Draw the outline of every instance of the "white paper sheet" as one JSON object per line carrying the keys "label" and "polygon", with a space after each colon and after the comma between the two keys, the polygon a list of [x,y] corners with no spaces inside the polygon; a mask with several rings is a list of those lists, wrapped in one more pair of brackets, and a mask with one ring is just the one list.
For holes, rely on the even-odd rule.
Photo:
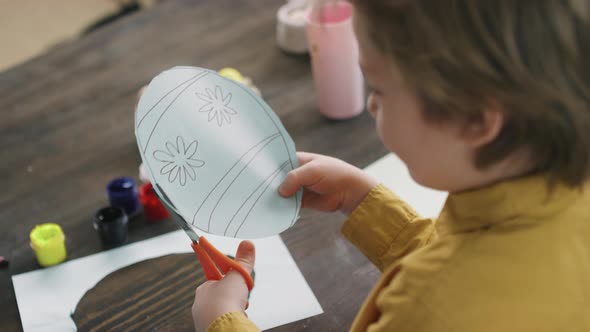
{"label": "white paper sheet", "polygon": [[[17,275],[12,278],[24,332],[76,331],[76,326],[70,316],[84,294],[110,273],[122,268],[141,261],[174,253],[192,252],[186,235],[182,230],[170,233],[107,251],[74,260],[52,267]],[[257,250],[256,265],[256,284],[250,296],[250,307],[247,312],[250,318],[262,329],[267,329],[323,313],[322,308],[297,267],[286,247],[278,235],[254,241]],[[218,249],[227,254],[234,254],[239,241],[235,239],[225,238],[209,235],[208,238]],[[280,299],[291,299],[284,302]]]}
{"label": "white paper sheet", "polygon": [[437,217],[442,209],[448,193],[431,189],[420,185],[412,179],[404,163],[398,157],[393,154],[389,154],[369,165],[364,171],[374,176],[406,202],[410,204],[416,211],[424,217]]}
{"label": "white paper sheet", "polygon": [[280,197],[277,189],[289,171],[298,166],[294,143],[279,119],[265,102],[250,89],[211,70],[195,67],[175,67],[156,76],[145,90],[138,104],[135,120],[135,133],[140,154],[154,188],[160,197],[187,222],[207,233],[231,237],[252,239],[276,235],[294,225],[299,216],[302,191],[289,198]]}
{"label": "white paper sheet", "polygon": [[[119,269],[144,260],[174,253],[192,252],[187,243],[187,236],[181,231],[177,231],[108,251],[81,258],[50,268],[13,276],[13,282],[24,331],[44,332],[49,331],[75,331],[76,327],[70,317],[83,295],[104,277]],[[320,305],[304,279],[279,236],[254,241],[257,248],[256,277],[256,286],[251,294],[249,316],[260,328],[267,329],[323,313]],[[365,170],[378,179],[415,208],[417,212],[426,217],[434,217],[438,215],[445,201],[447,193],[426,188],[416,183],[410,176],[404,164],[395,155],[389,154],[370,165]],[[225,253],[232,254],[238,244],[238,240],[208,235],[209,240]],[[296,299],[292,301],[276,301],[283,298]]]}

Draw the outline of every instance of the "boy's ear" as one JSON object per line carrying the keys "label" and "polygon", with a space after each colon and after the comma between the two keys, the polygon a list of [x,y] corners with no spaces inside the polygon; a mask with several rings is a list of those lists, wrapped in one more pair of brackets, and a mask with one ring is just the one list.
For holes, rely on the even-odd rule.
{"label": "boy's ear", "polygon": [[467,122],[463,128],[461,136],[466,143],[473,148],[478,148],[487,144],[496,139],[503,127],[505,118],[504,112],[502,112],[501,106],[496,103],[492,103],[477,117]]}

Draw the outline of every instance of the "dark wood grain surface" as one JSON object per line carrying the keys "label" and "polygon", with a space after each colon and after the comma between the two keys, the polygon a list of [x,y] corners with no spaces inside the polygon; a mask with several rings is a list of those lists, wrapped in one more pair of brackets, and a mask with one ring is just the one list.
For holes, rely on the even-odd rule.
{"label": "dark wood grain surface", "polygon": [[[36,223],[58,222],[64,229],[69,260],[105,250],[92,226],[92,214],[107,203],[104,185],[113,177],[129,175],[137,179],[137,169],[140,162],[133,132],[133,111],[137,90],[162,70],[177,65],[191,65],[216,69],[231,65],[252,78],[294,139],[297,149],[332,155],[362,168],[386,153],[374,130],[374,124],[367,114],[345,121],[331,121],[322,117],[317,109],[308,57],[283,54],[275,45],[275,13],[283,1],[257,0],[165,1],[151,9],[124,18],[77,40],[57,46],[46,54],[13,69],[0,73],[0,185],[0,254],[10,259],[10,267],[0,270],[0,331],[19,331],[21,327],[11,276],[39,268],[29,244],[28,234]],[[303,211],[301,220],[292,228],[281,235],[324,310],[324,314],[277,328],[276,331],[342,331],[348,328],[363,300],[378,277],[378,271],[340,235],[340,227],[344,219],[342,215]],[[178,229],[172,221],[150,224],[140,217],[130,224],[129,243]],[[174,315],[144,316],[146,308],[131,302],[127,309],[137,317],[158,320],[162,326],[175,326],[182,330]],[[161,301],[150,302],[150,312],[162,312],[168,303],[192,302],[192,295],[170,291]],[[149,286],[138,280],[134,287],[123,290],[132,298]],[[157,279],[162,272],[156,266],[152,269],[138,265],[127,269],[143,269],[143,273]],[[89,328],[92,320],[82,320],[78,323]]]}
{"label": "dark wood grain surface", "polygon": [[[184,254],[173,254],[143,261],[126,267],[112,273],[104,278],[84,295],[78,304],[72,316],[80,332],[91,331],[192,331],[194,328],[191,311],[195,285],[206,281],[203,271],[193,253]],[[256,281],[256,269],[251,275]],[[141,310],[136,309],[141,306]]]}
{"label": "dark wood grain surface", "polygon": [[[205,276],[194,255],[195,254],[174,254],[146,260],[123,268],[108,275],[82,297],[72,317],[80,332],[89,331],[189,331],[194,329],[191,313],[191,309],[194,292],[194,284],[205,282]],[[137,311],[138,306],[143,309]]]}

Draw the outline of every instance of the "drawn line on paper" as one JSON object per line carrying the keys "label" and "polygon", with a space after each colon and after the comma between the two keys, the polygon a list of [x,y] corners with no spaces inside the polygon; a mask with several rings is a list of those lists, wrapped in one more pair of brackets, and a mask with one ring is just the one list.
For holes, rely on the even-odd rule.
{"label": "drawn line on paper", "polygon": [[195,182],[196,178],[196,174],[195,169],[204,166],[205,162],[202,160],[192,158],[196,153],[198,145],[198,141],[196,140],[192,141],[187,147],[182,136],[177,136],[176,145],[169,141],[165,143],[167,152],[163,150],[155,150],[153,153],[153,157],[157,160],[165,164],[160,170],[160,174],[164,175],[168,174],[168,180],[171,184],[178,178],[181,186],[185,186],[188,177]]}
{"label": "drawn line on paper", "polygon": [[216,119],[218,126],[222,127],[224,120],[229,124],[231,124],[231,115],[236,115],[239,113],[229,106],[232,99],[232,95],[229,91],[225,97],[220,86],[216,85],[213,92],[210,88],[205,88],[205,94],[196,92],[197,97],[206,103],[197,112],[208,112],[208,122],[211,122]]}
{"label": "drawn line on paper", "polygon": [[144,153],[146,151],[150,141],[158,125],[162,118],[181,95],[190,87],[198,81],[209,74],[209,73],[210,72],[206,71],[204,72],[199,74],[197,78],[195,78],[192,82],[182,89],[178,95],[177,95],[160,115],[153,128],[146,142],[146,144],[144,148]]}
{"label": "drawn line on paper", "polygon": [[297,220],[299,216],[299,211],[298,207],[300,206],[299,203],[299,194],[296,194],[295,199],[296,200],[295,204],[294,215],[289,227],[289,228],[293,226]]}
{"label": "drawn line on paper", "polygon": [[[297,208],[299,205],[299,194],[297,193],[295,194],[296,208],[294,210],[294,215],[289,227],[292,227],[295,223],[297,219],[298,215],[298,211]],[[290,169],[293,170],[293,168]]]}
{"label": "drawn line on paper", "polygon": [[[258,149],[252,157],[251,160],[246,163],[236,177],[239,175],[256,156],[259,152],[277,137],[281,134],[279,133],[275,133],[263,139],[254,145],[245,152],[232,166],[216,184],[201,203],[200,205],[194,214],[192,222],[193,226],[195,224],[196,218],[199,212],[210,197],[212,193],[216,191],[219,186],[224,180],[240,162],[254,150],[258,147]],[[210,226],[211,218],[209,218],[207,232],[210,230]],[[230,187],[233,181],[227,186]]]}
{"label": "drawn line on paper", "polygon": [[[216,203],[211,212],[209,216],[208,225],[208,230],[210,227],[210,225],[214,214],[217,208],[227,192],[238,178],[241,174],[263,149],[263,148],[271,142],[274,141],[274,137],[273,139],[269,140],[263,147],[254,154],[236,175],[228,185],[223,192]],[[278,134],[275,138],[279,136]]]}
{"label": "drawn line on paper", "polygon": [[[259,188],[267,182],[269,178],[272,178],[271,183],[273,179],[274,181],[275,174],[277,174],[283,169],[285,165],[288,161],[285,161],[266,178],[262,181],[260,183],[248,196],[242,203],[238,209],[236,211],[230,220],[226,227],[224,232],[224,236],[227,236],[227,233],[229,229],[235,218],[250,199],[258,190]],[[254,203],[254,205],[250,207],[250,211],[258,200],[258,198]],[[242,222],[242,223],[249,214],[249,211],[244,218]],[[265,192],[266,188],[265,188],[261,195],[260,196]]]}
{"label": "drawn line on paper", "polygon": [[[149,136],[145,147],[142,152],[146,152],[150,141],[155,131],[155,129],[161,120],[163,116],[173,105],[180,96],[182,96],[187,89],[199,80],[207,75],[211,71],[207,71],[196,75],[190,79],[184,82],[167,93],[168,95],[182,86],[191,80],[195,80],[184,88],[180,92],[171,102],[164,111],[159,117],[154,127]],[[289,151],[291,150],[287,144],[286,140],[283,133],[285,129],[281,130],[277,124],[276,120],[276,116],[274,117],[269,113],[269,109],[262,104],[253,94],[250,90],[238,85],[243,90],[252,97],[253,97],[258,104],[265,112],[267,116],[271,121],[275,127],[279,132],[271,136],[273,141],[279,134],[283,142],[284,147]],[[193,217],[193,225],[194,225],[197,214],[204,204],[210,197],[210,196],[217,188],[226,177],[245,156],[252,150],[256,148],[256,146],[254,146],[240,158],[224,176],[217,184],[212,191],[210,191],[206,198],[201,204],[199,208]],[[296,221],[297,215],[297,208],[299,205],[300,198],[298,194],[296,197],[296,205],[295,214],[293,219],[291,225]],[[289,157],[288,161],[291,165],[291,169],[295,168],[294,167],[294,163],[292,157],[292,153],[289,153],[288,156]],[[244,169],[256,156],[260,151],[257,151],[249,162],[240,171],[240,175]],[[211,219],[210,215],[208,226],[208,230],[210,229]],[[157,103],[160,103],[165,97],[164,95]],[[223,100],[229,97],[221,95]],[[226,189],[222,196],[223,197],[229,188]],[[145,117],[145,115],[140,121],[139,126]],[[150,112],[156,105],[147,112]],[[267,145],[267,144],[271,142],[267,142],[263,147]],[[151,169],[150,165],[147,166]],[[230,123],[227,118],[228,123]],[[223,122],[223,119],[220,121]],[[229,79],[226,80],[230,81]],[[203,107],[200,108],[203,109]],[[219,202],[216,203],[219,204]]]}
{"label": "drawn line on paper", "polygon": [[[276,121],[276,115],[272,113],[259,101],[258,97],[254,94],[252,90],[239,84],[238,85],[239,87],[253,98],[264,111],[267,116],[271,121],[279,132],[281,132],[281,137],[286,151],[289,151],[289,148],[285,139],[281,131],[281,126],[278,125]],[[300,207],[299,203],[300,195],[297,193],[295,197],[297,206],[296,204],[295,214],[291,223],[291,227],[296,222],[298,215],[297,207]],[[288,153],[291,166],[291,169],[295,169],[294,163],[291,157],[291,153]],[[230,81],[230,78],[222,77],[227,80]],[[296,151],[291,151],[294,152]]]}
{"label": "drawn line on paper", "polygon": [[[260,199],[264,194],[270,185],[274,180],[278,174],[280,174],[285,167],[289,165],[289,160],[287,160],[278,168],[253,191],[242,205],[243,206],[251,197],[258,189],[262,184],[266,183],[265,187],[256,199],[249,209],[246,215],[240,224],[238,228],[234,234],[234,237],[236,237],[242,227],[247,220],[251,212],[257,204]],[[229,223],[228,226],[229,228]],[[227,227],[226,230],[227,232]]]}
{"label": "drawn line on paper", "polygon": [[141,125],[143,121],[152,110],[170,94],[179,88],[183,85],[192,80],[203,74],[203,72],[199,72],[199,73],[191,77],[178,85],[169,91],[160,98],[143,116],[138,123],[136,127],[139,128]]}
{"label": "drawn line on paper", "polygon": [[151,111],[155,109],[158,104],[163,101],[166,97],[183,85],[198,77],[198,76],[203,74],[203,70],[197,74],[191,77],[187,80],[181,83],[169,91],[156,102],[142,117],[137,123],[135,127],[136,135],[137,140],[140,151],[143,151],[143,147],[139,135],[137,135],[137,131],[140,127],[144,119],[148,116]]}
{"label": "drawn line on paper", "polygon": [[[280,127],[276,122],[276,115],[269,113],[269,111],[260,101],[258,96],[254,94],[252,90],[246,87],[241,84],[236,85],[252,97],[264,111],[267,116],[271,121],[274,125],[277,131],[281,132],[281,137],[286,151],[289,151],[289,147],[288,147],[282,132],[281,131]],[[288,153],[292,169],[295,169],[294,163],[291,157],[291,153]],[[221,77],[226,80],[231,81],[229,78]],[[286,132],[286,130],[282,130]],[[296,151],[291,151],[294,152]]]}

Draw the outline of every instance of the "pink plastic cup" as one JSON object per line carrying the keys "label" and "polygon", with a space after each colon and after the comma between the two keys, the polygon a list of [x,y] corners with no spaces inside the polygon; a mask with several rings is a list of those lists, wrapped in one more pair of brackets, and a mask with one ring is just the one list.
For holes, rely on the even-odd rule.
{"label": "pink plastic cup", "polygon": [[306,24],[306,28],[312,64],[313,75],[320,111],[325,116],[332,119],[346,119],[359,115],[364,109],[364,85],[363,78],[358,61],[358,44],[353,31],[352,21],[353,7],[347,2],[339,1],[334,3],[328,3],[310,12]]}

